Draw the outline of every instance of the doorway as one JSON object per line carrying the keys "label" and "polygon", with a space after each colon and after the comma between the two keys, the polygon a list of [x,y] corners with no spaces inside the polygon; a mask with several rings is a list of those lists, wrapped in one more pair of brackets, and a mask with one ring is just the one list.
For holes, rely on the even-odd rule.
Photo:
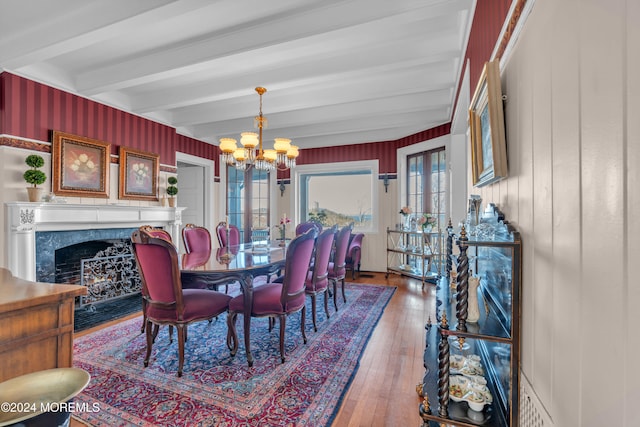
{"label": "doorway", "polygon": [[210,230],[213,228],[213,187],[214,161],[187,154],[176,152],[177,173],[179,182],[178,206],[187,208],[182,213],[182,226],[190,223],[203,226]]}

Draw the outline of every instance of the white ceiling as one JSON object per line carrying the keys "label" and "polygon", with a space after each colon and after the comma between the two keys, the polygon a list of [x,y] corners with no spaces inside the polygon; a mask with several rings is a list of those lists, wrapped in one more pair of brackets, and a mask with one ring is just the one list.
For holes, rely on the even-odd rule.
{"label": "white ceiling", "polygon": [[302,149],[398,139],[450,121],[473,13],[475,0],[42,0],[0,0],[0,69],[175,127],[178,133],[218,145],[219,137],[239,137],[240,132],[253,130],[253,118],[259,111],[259,98],[253,88],[264,85],[263,112],[270,122],[264,138],[287,137]]}

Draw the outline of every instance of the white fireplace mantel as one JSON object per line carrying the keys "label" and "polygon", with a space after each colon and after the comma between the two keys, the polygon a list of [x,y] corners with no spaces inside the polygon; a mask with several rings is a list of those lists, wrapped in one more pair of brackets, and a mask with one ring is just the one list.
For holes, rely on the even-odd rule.
{"label": "white fireplace mantel", "polygon": [[131,228],[147,225],[162,227],[171,234],[174,244],[178,245],[180,240],[180,227],[182,223],[182,211],[186,208],[180,207],[175,208],[167,207],[146,207],[122,205],[94,205],[47,203],[9,202],[5,204],[5,213],[7,253],[7,264],[14,276],[27,280],[35,281],[36,255],[35,232],[40,231],[60,231],[94,229]]}

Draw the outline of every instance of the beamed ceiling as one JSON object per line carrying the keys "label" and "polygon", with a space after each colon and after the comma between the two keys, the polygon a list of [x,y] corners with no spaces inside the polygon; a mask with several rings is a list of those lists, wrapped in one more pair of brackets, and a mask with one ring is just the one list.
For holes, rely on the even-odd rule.
{"label": "beamed ceiling", "polygon": [[215,144],[222,137],[238,137],[241,131],[253,131],[253,117],[258,113],[259,99],[253,88],[263,85],[268,90],[263,99],[263,111],[269,123],[264,140],[286,136],[302,149],[398,139],[451,121],[457,83],[461,72],[475,2],[471,0],[65,0],[2,0],[0,7],[0,67],[6,71],[175,127],[178,133]]}

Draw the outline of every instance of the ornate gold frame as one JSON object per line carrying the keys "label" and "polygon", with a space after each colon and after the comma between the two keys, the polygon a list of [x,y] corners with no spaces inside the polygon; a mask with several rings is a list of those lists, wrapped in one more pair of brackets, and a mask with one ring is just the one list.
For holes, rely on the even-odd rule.
{"label": "ornate gold frame", "polygon": [[498,59],[485,64],[469,110],[469,121],[471,145],[472,180],[473,185],[479,187],[495,182],[506,177],[508,173],[507,166],[507,154],[504,117],[501,88],[499,64]]}
{"label": "ornate gold frame", "polygon": [[138,200],[158,201],[159,155],[152,153],[124,147],[120,147],[119,152],[119,199]]}
{"label": "ornate gold frame", "polygon": [[53,191],[56,195],[80,197],[109,198],[109,190],[110,149],[111,144],[85,137],[54,131],[52,146],[52,165]]}

